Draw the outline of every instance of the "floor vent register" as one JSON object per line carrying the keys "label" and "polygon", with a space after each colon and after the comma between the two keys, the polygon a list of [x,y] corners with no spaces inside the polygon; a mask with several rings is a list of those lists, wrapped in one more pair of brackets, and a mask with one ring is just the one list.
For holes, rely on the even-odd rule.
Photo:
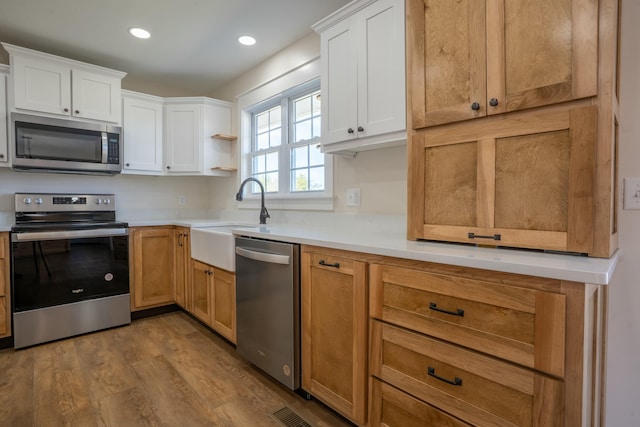
{"label": "floor vent register", "polygon": [[272,413],[272,416],[284,426],[287,427],[313,427],[297,414],[287,407],[284,407]]}

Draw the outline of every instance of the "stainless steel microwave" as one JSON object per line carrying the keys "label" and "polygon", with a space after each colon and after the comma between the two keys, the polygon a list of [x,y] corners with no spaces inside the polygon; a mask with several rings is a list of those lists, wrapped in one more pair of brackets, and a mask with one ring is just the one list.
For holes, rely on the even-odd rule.
{"label": "stainless steel microwave", "polygon": [[121,172],[122,166],[122,131],[121,127],[106,124],[82,122],[16,113],[11,114],[12,167],[17,170],[26,170],[94,174],[116,174]]}

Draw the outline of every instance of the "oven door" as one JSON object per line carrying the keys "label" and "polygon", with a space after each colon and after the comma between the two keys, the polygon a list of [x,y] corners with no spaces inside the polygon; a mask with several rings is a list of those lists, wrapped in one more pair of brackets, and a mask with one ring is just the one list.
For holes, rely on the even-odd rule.
{"label": "oven door", "polygon": [[12,268],[13,308],[15,313],[129,293],[128,228],[116,228],[114,229],[101,229],[12,233]]}

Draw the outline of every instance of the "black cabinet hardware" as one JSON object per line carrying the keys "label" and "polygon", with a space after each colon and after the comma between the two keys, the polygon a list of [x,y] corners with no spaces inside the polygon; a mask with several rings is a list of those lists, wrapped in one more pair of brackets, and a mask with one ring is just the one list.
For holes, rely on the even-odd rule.
{"label": "black cabinet hardware", "polygon": [[462,386],[462,379],[458,377],[454,377],[454,380],[450,380],[446,378],[436,375],[435,370],[435,368],[429,366],[428,369],[428,375],[446,383],[456,386]]}
{"label": "black cabinet hardware", "polygon": [[438,308],[436,303],[430,301],[429,305],[429,309],[432,310],[451,315],[455,316],[464,317],[464,310],[462,309],[456,309],[456,311],[451,311],[439,308]]}
{"label": "black cabinet hardware", "polygon": [[490,102],[489,100],[489,105],[494,107],[498,105],[498,99],[496,98],[491,98]]}
{"label": "black cabinet hardware", "polygon": [[471,104],[471,109],[475,111],[478,111],[480,108],[480,104],[477,102],[475,102]]}
{"label": "black cabinet hardware", "polygon": [[488,235],[476,235],[475,233],[471,232],[468,233],[468,238],[473,239],[477,238],[486,239],[490,239],[498,241],[501,240],[501,236],[500,234]]}
{"label": "black cabinet hardware", "polygon": [[338,263],[330,264],[325,262],[327,261],[323,260],[320,260],[319,263],[319,265],[336,268],[339,268],[340,266],[340,264]]}

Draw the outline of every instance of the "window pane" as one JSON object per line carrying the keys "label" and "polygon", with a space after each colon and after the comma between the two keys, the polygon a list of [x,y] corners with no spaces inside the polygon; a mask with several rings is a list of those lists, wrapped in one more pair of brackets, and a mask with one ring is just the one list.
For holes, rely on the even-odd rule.
{"label": "window pane", "polygon": [[280,146],[282,142],[282,139],[281,128],[277,128],[277,129],[271,131],[270,134],[270,146],[273,147]]}
{"label": "window pane", "polygon": [[306,145],[301,147],[297,147],[292,150],[291,161],[291,168],[294,169],[300,168],[308,166],[308,149]]}
{"label": "window pane", "polygon": [[309,187],[309,191],[320,191],[324,190],[324,166],[319,167],[310,168],[309,179],[310,182]]}
{"label": "window pane", "polygon": [[257,133],[263,133],[268,130],[269,118],[269,111],[267,111],[257,115],[257,121],[256,119],[257,127]]}
{"label": "window pane", "polygon": [[270,110],[270,117],[269,119],[270,129],[273,129],[281,127],[281,108],[282,107],[278,106]]}
{"label": "window pane", "polygon": [[278,152],[271,152],[273,153],[268,153],[266,156],[266,170],[271,172],[272,171],[278,171]]}
{"label": "window pane", "polygon": [[261,150],[268,148],[269,148],[269,133],[263,133],[265,134],[260,134],[257,136],[257,140],[256,151]]}
{"label": "window pane", "polygon": [[311,139],[312,135],[311,121],[309,120],[296,123],[294,130],[295,131],[294,142],[297,142],[305,140]]}
{"label": "window pane", "polygon": [[321,96],[319,91],[312,95],[313,107],[313,116],[318,118],[321,114]]}
{"label": "window pane", "polygon": [[318,144],[314,144],[309,146],[309,165],[311,166],[315,166],[324,165],[324,154],[322,153]]}
{"label": "window pane", "polygon": [[313,124],[312,129],[313,127],[313,137],[317,137],[316,138],[321,136],[321,118],[319,117],[317,117],[313,119]]}
{"label": "window pane", "polygon": [[295,102],[295,121],[297,122],[309,118],[311,113],[311,97],[308,96],[300,99]]}
{"label": "window pane", "polygon": [[[252,194],[260,194],[260,188],[257,183],[256,183],[252,181],[250,184],[250,190]],[[262,174],[254,174],[253,177],[259,180],[264,185],[265,178],[265,174],[261,173]]]}
{"label": "window pane", "polygon": [[253,157],[253,172],[256,173],[261,173],[265,172],[266,162],[266,156],[264,155],[257,155]]}
{"label": "window pane", "polygon": [[292,185],[291,191],[308,191],[309,180],[308,173],[308,169],[304,169],[296,170],[292,171],[291,176],[291,187]]}
{"label": "window pane", "polygon": [[278,172],[272,172],[266,174],[266,180],[265,191],[268,192],[277,192],[278,190]]}

